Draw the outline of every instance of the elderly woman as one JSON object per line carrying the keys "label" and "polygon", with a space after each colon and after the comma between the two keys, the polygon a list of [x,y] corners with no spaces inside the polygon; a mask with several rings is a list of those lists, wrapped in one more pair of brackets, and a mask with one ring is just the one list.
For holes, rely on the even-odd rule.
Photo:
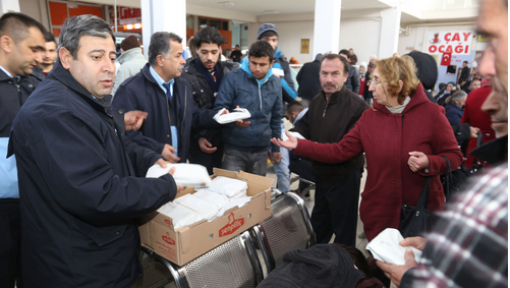
{"label": "elderly woman", "polygon": [[360,207],[360,215],[367,238],[371,240],[386,228],[398,228],[402,204],[416,206],[427,177],[432,177],[431,181],[428,210],[444,210],[445,200],[440,175],[446,172],[445,156],[449,159],[452,169],[459,167],[462,161],[462,154],[458,147],[451,128],[444,114],[444,108],[429,101],[424,92],[423,86],[416,78],[414,61],[408,55],[400,58],[390,58],[379,61],[373,73],[370,86],[375,102],[373,108],[365,111],[355,126],[340,142],[331,144],[320,144],[305,140],[297,139],[288,133],[289,140],[272,139],[273,143],[289,149],[295,149],[294,154],[327,163],[335,163],[344,162],[363,152],[366,153],[368,176]]}
{"label": "elderly woman", "polygon": [[451,125],[459,125],[463,114],[464,107],[467,97],[467,93],[463,91],[457,91],[446,99],[446,103],[447,105],[445,109],[446,111],[446,117]]}

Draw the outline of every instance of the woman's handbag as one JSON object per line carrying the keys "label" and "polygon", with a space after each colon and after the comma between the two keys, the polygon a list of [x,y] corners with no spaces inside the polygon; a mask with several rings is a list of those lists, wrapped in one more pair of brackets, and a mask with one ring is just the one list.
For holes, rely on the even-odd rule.
{"label": "woman's handbag", "polygon": [[425,184],[419,199],[416,207],[405,204],[402,205],[400,221],[399,230],[404,238],[417,236],[421,236],[423,237],[425,233],[431,230],[439,218],[439,216],[432,212],[426,209],[427,208],[430,190],[431,177],[427,177]]}

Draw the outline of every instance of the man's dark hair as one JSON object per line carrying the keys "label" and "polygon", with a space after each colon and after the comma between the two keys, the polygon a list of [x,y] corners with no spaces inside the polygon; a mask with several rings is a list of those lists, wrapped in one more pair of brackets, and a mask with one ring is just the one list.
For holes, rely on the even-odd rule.
{"label": "man's dark hair", "polygon": [[346,56],[348,59],[350,58],[349,53],[349,51],[345,49],[341,49],[343,50],[340,50],[338,54],[342,54]]}
{"label": "man's dark hair", "polygon": [[330,53],[324,55],[321,60],[321,65],[322,67],[322,63],[326,60],[333,60],[338,59],[343,63],[344,67],[343,71],[345,76],[349,71],[349,62],[343,57],[338,54]]}
{"label": "man's dark hair", "polygon": [[14,12],[10,12],[2,15],[0,19],[0,37],[6,35],[13,39],[14,43],[19,43],[27,38],[29,34],[28,30],[30,27],[34,27],[41,31],[42,35],[46,34],[46,30],[43,25],[31,17],[22,13]]}
{"label": "man's dark hair", "polygon": [[200,48],[202,43],[213,44],[217,44],[219,47],[224,43],[224,39],[217,29],[213,27],[207,27],[197,32],[194,37],[195,41],[196,48]]}
{"label": "man's dark hair", "polygon": [[168,58],[171,52],[171,48],[170,45],[169,40],[175,41],[182,44],[182,38],[175,34],[171,32],[155,32],[151,37],[148,53],[149,59],[149,64],[152,66],[156,65],[157,61],[156,59],[158,55],[163,55],[163,57]]}
{"label": "man's dark hair", "polygon": [[59,48],[66,48],[70,52],[74,59],[77,59],[77,54],[79,47],[79,42],[82,36],[89,35],[87,36],[100,37],[106,39],[110,36],[115,44],[115,37],[109,24],[99,17],[92,15],[79,15],[67,19],[61,29],[61,33],[59,39]]}
{"label": "man's dark hair", "polygon": [[302,103],[298,101],[294,101],[288,105],[287,108],[286,113],[289,115],[293,113],[293,112],[300,113],[303,109],[304,111],[304,107]]}
{"label": "man's dark hair", "polygon": [[269,62],[272,62],[274,59],[274,50],[270,44],[265,41],[260,40],[255,42],[250,46],[248,53],[248,56],[251,57],[259,58],[267,56],[269,57]]}
{"label": "man's dark hair", "polygon": [[463,61],[463,63],[468,64],[468,61]]}
{"label": "man's dark hair", "polygon": [[53,34],[49,32],[47,32],[44,34],[45,40],[46,43],[51,42],[55,42],[53,43],[57,44],[55,38]]}
{"label": "man's dark hair", "polygon": [[240,47],[237,43],[235,46],[236,47]]}

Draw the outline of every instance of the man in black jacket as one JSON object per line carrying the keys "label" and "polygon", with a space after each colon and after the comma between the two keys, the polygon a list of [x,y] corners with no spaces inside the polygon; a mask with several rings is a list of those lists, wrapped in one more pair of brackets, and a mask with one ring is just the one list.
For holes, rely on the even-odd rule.
{"label": "man in black jacket", "polygon": [[316,56],[314,61],[304,64],[299,71],[296,77],[299,85],[298,92],[298,96],[305,100],[307,105],[317,94],[319,94],[322,89],[319,75],[320,73],[320,63],[322,56],[319,52]]}
{"label": "man in black jacket", "polygon": [[127,135],[129,139],[142,146],[150,149],[160,154],[168,161],[175,163],[180,162],[185,163],[188,157],[188,150],[190,145],[191,129],[197,129],[216,128],[220,125],[213,119],[215,112],[211,110],[199,110],[193,98],[193,89],[184,79],[180,77],[182,66],[186,63],[182,56],[183,50],[180,37],[173,33],[165,32],[157,32],[152,35],[149,50],[149,63],[138,73],[121,84],[112,103],[112,107],[126,111],[139,110],[147,112],[148,116],[139,131],[129,131]]}
{"label": "man in black jacket", "polygon": [[[312,225],[316,234],[318,243],[329,243],[334,232],[335,236],[335,242],[351,246],[355,246],[360,181],[363,164],[363,155],[360,154],[349,161],[338,164],[328,164],[316,161],[312,161],[316,176],[316,184],[315,205],[312,212]],[[346,59],[337,54],[328,54],[322,57],[320,77],[323,91],[311,101],[308,112],[300,119],[299,126],[292,129],[308,139],[320,143],[335,143],[341,140],[354,126],[363,113],[369,106],[356,94],[348,90],[344,85],[348,72],[349,65]]]}
{"label": "man in black jacket", "polygon": [[52,72],[41,84],[21,108],[13,124],[9,146],[10,154],[14,153],[17,161],[20,187],[20,204],[22,219],[22,263],[24,287],[130,287],[141,275],[139,259],[140,241],[135,219],[157,209],[166,202],[173,200],[179,189],[170,173],[158,178],[140,178],[154,162],[166,166],[160,155],[131,142],[124,137],[123,111],[114,110],[109,107],[115,71],[115,38],[109,24],[96,16],[83,15],[67,19],[61,29],[59,58]]}
{"label": "man in black jacket", "polygon": [[[184,66],[182,76],[191,86],[194,99],[199,109],[207,110],[213,108],[219,89],[222,79],[227,73],[236,68],[236,64],[229,62],[224,62],[220,60],[221,50],[221,45],[225,42],[223,38],[216,28],[208,27],[197,32],[194,37],[196,46],[196,50],[198,57],[193,59]],[[190,163],[201,164],[207,168],[209,174],[213,174],[213,167],[221,167],[223,154],[223,145],[221,139],[221,128],[204,130],[192,131],[188,158]]]}
{"label": "man in black jacket", "polygon": [[20,238],[21,234],[20,219],[18,182],[15,161],[15,157],[6,158],[9,135],[13,121],[21,107],[42,79],[31,75],[36,64],[36,59],[41,56],[44,48],[44,36],[45,30],[42,25],[30,17],[20,13],[5,13],[0,20],[0,176],[0,215],[0,287],[14,287],[17,279],[17,285],[21,287],[20,250]]}
{"label": "man in black jacket", "polygon": [[[359,75],[356,68],[353,65],[352,67],[349,63],[348,73],[348,75],[344,85],[345,85],[347,89],[348,89],[356,94],[358,94],[360,87]],[[345,58],[349,62],[350,62],[349,50],[344,49],[339,52],[339,55]]]}
{"label": "man in black jacket", "polygon": [[466,84],[469,79],[470,73],[470,69],[468,66],[468,61],[463,61],[463,67],[459,76],[457,84],[458,83],[461,87],[461,89],[464,89]]}
{"label": "man in black jacket", "polygon": [[[241,53],[240,48],[240,47],[241,46],[237,45],[235,46],[235,50],[231,52],[230,57],[231,58],[233,62],[237,62],[237,63],[241,62],[242,51]],[[223,44],[222,42],[220,45]]]}

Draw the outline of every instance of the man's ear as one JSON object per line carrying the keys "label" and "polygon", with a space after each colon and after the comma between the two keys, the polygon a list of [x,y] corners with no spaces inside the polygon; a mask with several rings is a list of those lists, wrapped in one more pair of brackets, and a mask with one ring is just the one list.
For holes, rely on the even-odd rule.
{"label": "man's ear", "polygon": [[13,47],[15,44],[13,40],[13,39],[6,35],[4,35],[0,37],[0,48],[6,53],[10,53],[13,51]]}
{"label": "man's ear", "polygon": [[163,66],[163,64],[165,57],[162,55],[158,55],[156,59],[157,61],[157,65],[159,66]]}
{"label": "man's ear", "polygon": [[59,58],[61,62],[63,67],[68,70],[70,68],[71,64],[71,63],[74,59],[75,58],[71,55],[70,51],[63,47],[59,49]]}
{"label": "man's ear", "polygon": [[274,60],[271,62],[269,67],[271,68],[275,62]]}

